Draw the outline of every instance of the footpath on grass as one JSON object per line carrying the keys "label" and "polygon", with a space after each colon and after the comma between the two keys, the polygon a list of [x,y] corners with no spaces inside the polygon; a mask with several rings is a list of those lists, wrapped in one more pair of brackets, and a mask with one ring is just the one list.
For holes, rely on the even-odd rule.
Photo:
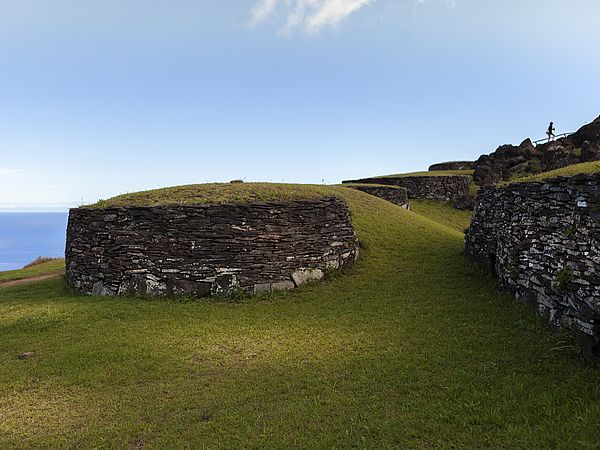
{"label": "footpath on grass", "polygon": [[64,272],[65,264],[64,259],[60,258],[61,259],[55,259],[42,263],[28,266],[22,269],[0,272],[0,287],[5,287],[31,283],[61,276]]}
{"label": "footpath on grass", "polygon": [[32,276],[26,278],[22,278],[14,280],[4,281],[0,281],[0,288],[20,285],[27,284],[59,277],[64,275],[64,271],[58,271],[42,275]]}

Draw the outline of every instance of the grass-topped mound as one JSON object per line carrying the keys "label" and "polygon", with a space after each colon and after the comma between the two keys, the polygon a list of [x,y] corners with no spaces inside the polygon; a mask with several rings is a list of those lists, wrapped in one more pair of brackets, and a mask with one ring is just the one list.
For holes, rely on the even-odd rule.
{"label": "grass-topped mound", "polygon": [[511,184],[525,182],[537,182],[553,178],[562,177],[560,176],[568,177],[583,174],[587,174],[600,172],[600,161],[589,162],[576,164],[530,176],[515,178],[509,181],[498,184],[498,186],[505,186]]}
{"label": "grass-topped mound", "polygon": [[376,178],[394,178],[417,177],[431,177],[454,176],[471,176],[475,170],[467,169],[462,170],[451,170],[429,171],[425,171],[408,173],[387,175],[375,177]]}
{"label": "grass-topped mound", "polygon": [[318,199],[328,196],[340,196],[339,188],[319,185],[309,185],[266,183],[212,183],[177,186],[120,195],[107,200],[101,200],[94,204],[86,207],[95,208],[166,206],[171,205],[197,205],[262,202],[289,201],[304,199]]}

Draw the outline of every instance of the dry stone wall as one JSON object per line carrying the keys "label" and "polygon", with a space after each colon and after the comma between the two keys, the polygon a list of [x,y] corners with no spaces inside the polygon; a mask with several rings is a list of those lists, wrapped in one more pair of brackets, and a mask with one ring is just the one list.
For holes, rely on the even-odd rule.
{"label": "dry stone wall", "polygon": [[600,174],[574,176],[570,178],[559,178],[537,183],[520,183],[501,188],[484,188],[478,196],[471,224],[466,235],[466,248],[468,253],[486,265],[498,278],[501,286],[510,291],[518,298],[534,305],[539,313],[547,317],[550,323],[557,328],[572,328],[578,331],[587,356],[598,355],[600,336]]}
{"label": "dry stone wall", "polygon": [[334,197],[286,202],[192,206],[137,207],[100,209],[80,208],[70,210],[66,246],[66,272],[69,283],[76,291],[87,294],[113,296],[119,295],[158,296],[184,295],[203,296],[232,293],[239,288],[254,293],[293,288],[306,282],[321,279],[326,271],[350,266],[358,256],[358,243],[345,200]]}
{"label": "dry stone wall", "polygon": [[446,162],[434,164],[429,167],[428,171],[437,171],[458,170],[474,170],[474,161],[452,161],[450,162]]}
{"label": "dry stone wall", "polygon": [[343,184],[372,184],[398,186],[406,189],[408,194],[408,198],[423,199],[428,199],[445,202],[453,202],[468,196],[469,187],[471,180],[471,176],[416,176],[412,177],[393,177],[371,178],[344,181]]}
{"label": "dry stone wall", "polygon": [[356,185],[346,184],[345,187],[355,189],[383,199],[395,204],[405,209],[409,209],[408,193],[407,189],[401,187],[391,186],[363,185],[355,184]]}

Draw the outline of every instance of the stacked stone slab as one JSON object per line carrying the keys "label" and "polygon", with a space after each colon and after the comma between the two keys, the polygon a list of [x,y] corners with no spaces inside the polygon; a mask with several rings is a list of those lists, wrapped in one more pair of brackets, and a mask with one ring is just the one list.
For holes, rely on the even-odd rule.
{"label": "stacked stone slab", "polygon": [[474,170],[474,161],[452,161],[450,162],[446,162],[434,164],[429,167],[428,171],[438,171],[459,170]]}
{"label": "stacked stone slab", "polygon": [[66,272],[69,283],[76,291],[87,294],[113,296],[119,295],[156,296],[186,295],[203,296],[232,293],[239,289],[254,293],[293,288],[306,282],[321,279],[327,271],[350,266],[358,256],[358,244],[346,202],[336,196],[322,199],[264,203],[187,206],[135,207],[102,209],[80,208],[70,210],[66,246]]}
{"label": "stacked stone slab", "polygon": [[346,187],[361,191],[380,198],[395,204],[405,209],[409,209],[408,192],[405,188],[394,186],[359,184],[346,184],[345,187]]}
{"label": "stacked stone slab", "polygon": [[466,235],[466,248],[468,253],[486,265],[497,277],[504,288],[512,292],[516,297],[534,305],[539,313],[547,317],[550,323],[557,328],[572,328],[578,331],[588,355],[598,354],[600,338],[600,174],[558,178],[542,182],[513,184],[502,188],[484,188],[477,197],[476,205],[471,224]]}
{"label": "stacked stone slab", "polygon": [[344,184],[369,184],[399,186],[405,188],[408,194],[408,198],[421,199],[428,199],[445,202],[453,202],[468,196],[469,188],[471,177],[469,176],[455,175],[457,176],[419,176],[367,178],[365,179],[343,181]]}

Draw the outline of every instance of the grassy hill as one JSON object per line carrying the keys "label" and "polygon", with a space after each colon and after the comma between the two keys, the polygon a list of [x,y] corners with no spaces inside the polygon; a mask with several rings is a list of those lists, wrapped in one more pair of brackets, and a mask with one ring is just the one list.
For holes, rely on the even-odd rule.
{"label": "grassy hill", "polygon": [[500,186],[504,186],[510,184],[522,182],[531,182],[542,181],[546,179],[554,178],[562,176],[572,176],[580,174],[584,174],[600,172],[600,162],[598,161],[576,164],[550,171],[541,173],[540,174],[517,178],[513,179],[508,182],[500,183]]}
{"label": "grassy hill", "polygon": [[[600,440],[600,373],[582,361],[570,337],[554,334],[524,306],[496,290],[495,283],[464,257],[462,229],[467,219],[449,218],[450,207],[413,203],[414,213],[354,189],[328,187],[348,201],[363,251],[353,270],[291,292],[233,301],[216,300],[184,301],[72,296],[60,279],[0,290],[0,447],[83,447],[152,448],[210,447],[331,448],[335,447],[398,448],[458,447],[463,448],[593,448]],[[29,359],[17,359],[22,352],[35,352]]]}

